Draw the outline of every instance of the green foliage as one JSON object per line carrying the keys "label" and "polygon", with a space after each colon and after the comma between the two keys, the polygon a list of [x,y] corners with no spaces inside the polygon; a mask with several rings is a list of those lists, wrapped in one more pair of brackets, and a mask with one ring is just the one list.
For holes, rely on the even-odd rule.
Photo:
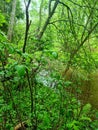
{"label": "green foliage", "polygon": [[16,66],[15,66],[18,76],[21,77],[25,75],[25,66],[23,65],[18,65]]}
{"label": "green foliage", "polygon": [[23,10],[21,6],[21,1],[17,0],[16,3],[17,1],[16,8],[16,17],[19,21],[19,19],[24,19],[24,15]]}
{"label": "green foliage", "polygon": [[58,58],[58,56],[57,52],[52,52],[52,56],[56,59]]}
{"label": "green foliage", "polygon": [[6,0],[7,4],[8,3],[12,0]]}
{"label": "green foliage", "polygon": [[0,10],[0,27],[5,23],[6,23],[5,17],[1,12]]}
{"label": "green foliage", "polygon": [[[79,100],[78,96],[81,96],[81,90],[78,86],[89,77],[84,73],[93,71],[98,66],[97,49],[97,38],[89,39],[97,34],[97,30],[94,31],[91,36],[87,37],[88,41],[86,40],[81,46],[81,44],[85,38],[89,33],[93,27],[97,20],[97,14],[96,10],[97,4],[95,4],[91,1],[74,1],[78,3],[76,5],[74,2],[62,0],[63,5],[60,2],[53,16],[49,21],[47,29],[46,29],[42,38],[38,40],[38,33],[40,33],[45,21],[48,15],[48,1],[44,0],[41,6],[39,1],[37,2],[33,1],[29,11],[31,15],[29,19],[33,19],[28,35],[27,44],[25,53],[22,52],[24,40],[25,28],[25,22],[22,20],[24,17],[20,1],[17,1],[16,17],[17,19],[16,26],[14,27],[13,40],[14,44],[7,40],[5,33],[0,31],[0,91],[0,125],[1,129],[12,129],[19,122],[23,121],[27,121],[29,125],[30,129],[45,130],[85,130],[98,130],[98,112],[95,111],[93,112],[91,104],[82,104],[82,100]],[[0,16],[0,26],[7,29],[3,24],[9,21],[9,15],[11,11],[11,0],[6,0],[5,10],[1,9]],[[71,76],[69,80],[65,80],[62,76],[62,72],[66,66],[69,68],[73,67],[75,69]],[[75,70],[79,71],[77,80],[75,74]],[[55,2],[56,1],[52,1],[51,8],[52,8]],[[5,1],[1,1],[4,6]],[[84,8],[81,8],[83,4]],[[67,73],[65,73],[67,79]]]}
{"label": "green foliage", "polygon": [[[37,128],[38,130],[43,129],[47,130],[48,129],[57,129],[62,130],[66,129],[71,130],[69,129],[78,130],[87,129],[91,128],[95,128],[96,124],[93,123],[90,117],[91,105],[89,104],[85,105],[82,109],[82,112],[81,109],[81,105],[74,96],[74,95],[69,93],[68,89],[72,83],[73,82],[67,81],[63,81],[60,75],[56,72],[55,71],[51,72],[51,78],[53,79],[52,82],[55,81],[56,84],[54,84],[53,88],[44,85],[33,78],[31,81],[35,83],[34,87],[36,87],[36,90],[34,89],[35,94],[33,98],[34,98],[34,103],[37,103],[34,105],[34,109],[33,113],[30,113],[31,106],[30,93],[28,85],[28,82],[26,78],[26,69],[29,70],[29,75],[34,77],[34,73],[33,71],[33,75],[30,74],[32,69],[31,70],[31,66],[35,68],[39,66],[30,65],[31,60],[30,62],[29,58],[30,60],[33,56],[27,53],[23,53],[12,44],[9,44],[7,40],[5,35],[1,33],[0,38],[1,36],[1,43],[3,44],[0,44],[1,50],[2,56],[1,54],[2,64],[5,60],[6,56],[4,52],[7,48],[7,52],[9,53],[10,57],[7,58],[7,64],[3,67],[6,69],[2,69],[2,72],[0,76],[7,81],[3,81],[1,82],[5,82],[6,89],[6,93],[5,91],[5,87],[3,86],[3,94],[0,100],[1,107],[0,109],[2,118],[0,119],[1,123],[3,119],[3,113],[11,113],[6,116],[7,120],[6,127],[7,129],[11,129],[13,128],[13,124],[9,123],[10,121],[9,115],[14,122],[16,122],[17,118],[20,114],[23,120],[28,120],[30,126],[32,125],[31,121],[32,117],[33,117],[35,121],[35,115],[36,113],[37,123]],[[17,111],[20,111],[18,116],[17,113]],[[22,91],[18,91],[21,90],[22,88]],[[9,78],[9,80],[6,79]],[[17,56],[16,58],[14,57]]]}

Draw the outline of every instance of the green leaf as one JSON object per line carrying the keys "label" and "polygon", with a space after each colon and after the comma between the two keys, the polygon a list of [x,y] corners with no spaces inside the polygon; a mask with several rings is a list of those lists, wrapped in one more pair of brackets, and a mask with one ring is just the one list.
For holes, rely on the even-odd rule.
{"label": "green leaf", "polygon": [[4,25],[2,24],[6,22],[4,15],[0,12],[0,26]]}
{"label": "green leaf", "polygon": [[89,117],[83,116],[82,115],[81,120],[92,122],[91,121],[91,119]]}
{"label": "green leaf", "polygon": [[7,4],[8,3],[12,0],[6,0]]}
{"label": "green leaf", "polygon": [[96,117],[98,120],[98,112],[96,112]]}
{"label": "green leaf", "polygon": [[7,37],[6,36],[1,30],[0,32],[0,42],[7,41]]}
{"label": "green leaf", "polygon": [[56,52],[52,52],[52,54],[53,58],[57,59],[58,57],[58,53]]}
{"label": "green leaf", "polygon": [[65,84],[66,87],[68,87],[73,83],[70,81],[66,81]]}
{"label": "green leaf", "polygon": [[91,108],[91,104],[87,103],[89,104],[86,104],[83,108],[82,112],[84,113],[82,114],[88,114],[90,112]]}
{"label": "green leaf", "polygon": [[25,71],[26,67],[23,65],[18,65],[14,68],[16,68],[17,74],[21,77],[25,75]]}

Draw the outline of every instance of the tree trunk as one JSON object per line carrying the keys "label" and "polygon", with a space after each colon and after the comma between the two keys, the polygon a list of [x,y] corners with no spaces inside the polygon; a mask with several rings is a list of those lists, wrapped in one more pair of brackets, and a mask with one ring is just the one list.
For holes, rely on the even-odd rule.
{"label": "tree trunk", "polygon": [[12,40],[13,30],[14,25],[15,21],[15,17],[16,7],[16,0],[13,0],[12,3],[12,9],[11,13],[9,26],[8,29],[8,33],[7,37],[8,35],[8,40],[12,41],[10,40]]}

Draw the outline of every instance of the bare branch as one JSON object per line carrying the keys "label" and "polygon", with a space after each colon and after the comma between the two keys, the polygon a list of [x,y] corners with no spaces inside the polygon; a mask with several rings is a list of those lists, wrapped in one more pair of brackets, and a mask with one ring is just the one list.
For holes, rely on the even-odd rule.
{"label": "bare branch", "polygon": [[[87,29],[87,27],[93,14],[94,13],[94,9],[92,9],[91,8],[90,13],[88,17],[87,21],[85,25],[85,27],[82,34],[81,38],[81,42],[83,38]],[[94,8],[96,6],[96,2],[98,1],[96,1],[93,6]]]}
{"label": "bare branch", "polygon": [[25,36],[23,48],[23,53],[25,53],[25,52],[27,41],[29,28],[31,24],[31,21],[29,21],[29,14],[28,10],[29,12],[29,8],[31,1],[31,0],[28,1],[27,5],[26,6],[26,1],[24,0],[24,1],[26,8],[26,27]]}
{"label": "bare branch", "polygon": [[73,3],[73,4],[82,8],[84,7],[85,8],[93,9],[98,10],[98,8],[96,8],[88,6],[81,5],[71,0],[68,1],[72,3]]}
{"label": "bare branch", "polygon": [[[49,24],[53,24],[59,22],[69,22],[69,20],[61,19],[60,20],[56,20],[49,23]],[[81,24],[77,23],[73,21],[73,23],[79,26],[83,26],[81,27],[85,28],[85,26]]]}
{"label": "bare branch", "polygon": [[[73,16],[72,12],[69,6],[64,3],[59,1],[59,3],[66,7],[68,12],[68,18],[70,25],[70,30],[71,30],[75,40],[78,42],[77,36],[75,30],[73,23],[74,23]],[[70,15],[71,15],[71,16],[70,17]]]}
{"label": "bare branch", "polygon": [[47,19],[42,29],[39,33],[37,37],[37,38],[39,41],[42,37],[50,21],[50,20],[52,17],[56,9],[59,2],[59,0],[56,0],[50,14]]}
{"label": "bare branch", "polygon": [[51,4],[52,0],[49,0],[49,8],[48,15],[52,14],[51,13]]}

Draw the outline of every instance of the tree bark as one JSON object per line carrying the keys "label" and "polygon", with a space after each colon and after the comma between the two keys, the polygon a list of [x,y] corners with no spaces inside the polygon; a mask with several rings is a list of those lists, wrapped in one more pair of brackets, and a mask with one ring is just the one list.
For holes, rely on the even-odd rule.
{"label": "tree bark", "polygon": [[11,14],[10,21],[8,29],[8,35],[7,33],[8,39],[9,40],[11,41],[12,40],[13,30],[14,25],[15,21],[15,17],[16,7],[16,0],[13,0],[12,3],[12,9]]}
{"label": "tree bark", "polygon": [[24,0],[26,9],[26,26],[25,35],[23,49],[23,53],[25,53],[26,49],[27,41],[29,29],[31,22],[30,20],[29,22],[29,8],[31,1],[32,0],[28,0],[28,2],[26,6],[26,1]]}

